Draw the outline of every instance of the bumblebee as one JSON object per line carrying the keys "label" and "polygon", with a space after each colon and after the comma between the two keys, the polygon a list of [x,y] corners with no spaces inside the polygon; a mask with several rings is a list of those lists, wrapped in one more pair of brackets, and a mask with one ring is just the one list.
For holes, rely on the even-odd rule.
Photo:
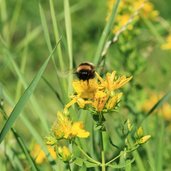
{"label": "bumblebee", "polygon": [[83,62],[85,63],[82,63],[77,67],[76,72],[77,73],[75,73],[77,77],[81,80],[85,81],[85,80],[89,81],[87,80],[92,79],[95,77],[95,66],[91,63],[87,62]]}

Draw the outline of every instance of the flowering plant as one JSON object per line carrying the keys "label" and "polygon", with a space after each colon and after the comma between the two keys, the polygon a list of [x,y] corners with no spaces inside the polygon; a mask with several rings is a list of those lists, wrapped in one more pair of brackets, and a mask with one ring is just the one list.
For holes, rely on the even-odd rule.
{"label": "flowering plant", "polygon": [[[127,134],[125,137],[125,147],[121,151],[123,150],[124,152],[106,162],[105,157],[105,149],[104,145],[105,141],[105,134],[107,134],[107,130],[105,124],[105,116],[111,113],[116,111],[123,95],[123,93],[119,90],[132,79],[132,76],[128,77],[124,76],[117,76],[115,70],[111,73],[107,73],[104,79],[97,72],[95,78],[86,80],[75,80],[72,82],[74,93],[71,97],[71,101],[66,104],[63,112],[57,112],[57,119],[53,124],[50,136],[46,137],[46,141],[47,145],[53,146],[56,150],[57,155],[61,159],[67,164],[69,169],[71,169],[71,164],[78,164],[78,157],[73,154],[76,147],[85,158],[81,159],[79,157],[79,162],[80,160],[85,164],[89,163],[93,164],[93,167],[101,167],[103,171],[109,166],[110,167],[115,166],[111,164],[117,159],[124,154],[125,156],[132,151],[136,149],[142,144],[148,141],[151,135],[144,135],[142,128],[138,128],[134,142],[131,136],[133,126],[128,119],[126,123]],[[101,161],[96,160],[85,151],[79,142],[78,139],[86,138],[88,140],[92,136],[89,132],[84,129],[84,123],[79,121],[73,122],[71,119],[70,108],[75,104],[77,105],[78,109],[82,109],[86,111],[91,114],[94,121],[94,128],[93,132],[101,137],[100,142],[99,140],[100,145]],[[66,145],[62,147],[61,145]],[[99,134],[96,133],[99,132]]]}

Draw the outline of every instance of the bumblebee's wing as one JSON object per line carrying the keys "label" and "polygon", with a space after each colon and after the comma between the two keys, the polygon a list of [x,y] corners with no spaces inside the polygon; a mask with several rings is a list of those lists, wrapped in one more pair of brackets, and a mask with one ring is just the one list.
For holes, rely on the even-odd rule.
{"label": "bumblebee's wing", "polygon": [[75,73],[75,69],[71,69],[73,70],[67,70],[63,71],[57,70],[57,74],[59,77],[66,78],[71,74],[74,74]]}

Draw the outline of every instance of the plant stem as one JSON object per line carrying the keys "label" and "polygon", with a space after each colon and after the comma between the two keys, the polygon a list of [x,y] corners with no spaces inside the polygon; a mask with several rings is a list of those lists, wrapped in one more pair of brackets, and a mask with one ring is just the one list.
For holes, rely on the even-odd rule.
{"label": "plant stem", "polygon": [[123,154],[121,152],[120,154],[112,159],[108,162],[105,164],[108,165],[117,159]]}
{"label": "plant stem", "polygon": [[71,168],[69,161],[67,164],[67,169],[68,171],[72,171]]}
{"label": "plant stem", "polygon": [[102,171],[105,171],[106,169],[105,158],[104,145],[104,131],[102,130],[100,130],[101,136],[101,156],[102,162],[101,163]]}

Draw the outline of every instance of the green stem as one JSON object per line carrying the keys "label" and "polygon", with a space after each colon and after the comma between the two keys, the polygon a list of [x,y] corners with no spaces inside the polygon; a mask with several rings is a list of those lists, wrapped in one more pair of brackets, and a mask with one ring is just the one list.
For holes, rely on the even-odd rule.
{"label": "green stem", "polygon": [[102,171],[105,171],[106,170],[105,157],[104,144],[104,131],[102,130],[100,130],[101,136],[101,156],[102,162],[101,163]]}
{"label": "green stem", "polygon": [[67,164],[67,169],[68,171],[72,171],[71,168],[69,161]]}
{"label": "green stem", "polygon": [[[125,153],[120,153],[120,154],[112,159],[108,162],[106,163],[106,167],[107,166],[114,161],[123,155]],[[135,147],[125,152],[129,153],[136,150],[139,146],[140,145],[136,145]]]}
{"label": "green stem", "polygon": [[98,165],[101,165],[101,163],[95,160],[88,155],[76,142],[75,144],[85,157],[90,161]]}
{"label": "green stem", "polygon": [[117,159],[123,154],[121,152],[120,154],[112,159],[108,162],[105,164],[108,165]]}

